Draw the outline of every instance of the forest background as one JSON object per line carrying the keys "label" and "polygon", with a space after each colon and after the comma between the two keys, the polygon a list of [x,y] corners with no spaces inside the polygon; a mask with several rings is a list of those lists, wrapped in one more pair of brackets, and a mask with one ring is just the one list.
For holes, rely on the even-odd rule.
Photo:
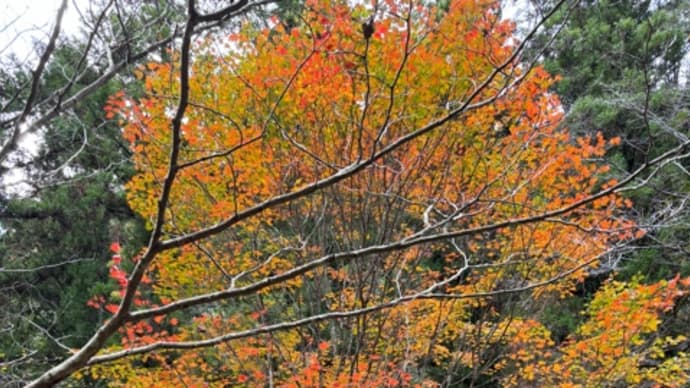
{"label": "forest background", "polygon": [[519,25],[503,17],[504,4],[495,1],[375,2],[357,5],[338,1],[237,1],[220,8],[215,2],[131,1],[110,0],[80,6],[76,23],[63,20],[66,9],[78,7],[64,0],[46,34],[35,37],[34,54],[18,57],[8,46],[3,49],[0,98],[0,288],[0,384],[10,386],[418,386],[589,386],[638,385],[681,386],[689,381],[688,298],[688,218],[690,99],[688,84],[690,5],[685,1],[533,1]]}

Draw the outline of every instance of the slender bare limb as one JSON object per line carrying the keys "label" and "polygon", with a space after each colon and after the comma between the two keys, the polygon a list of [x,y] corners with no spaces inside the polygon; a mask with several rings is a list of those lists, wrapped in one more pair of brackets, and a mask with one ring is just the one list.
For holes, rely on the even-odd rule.
{"label": "slender bare limb", "polygon": [[32,72],[32,78],[30,92],[24,104],[24,108],[13,126],[11,133],[9,137],[0,148],[0,161],[4,160],[8,154],[16,148],[26,122],[28,120],[38,96],[41,78],[46,66],[52,55],[56,47],[56,43],[59,36],[62,25],[62,20],[67,7],[67,0],[62,0],[61,4],[58,11],[54,26],[47,45],[36,67]]}
{"label": "slender bare limb", "polygon": [[402,304],[421,299],[461,299],[484,298],[510,294],[521,293],[544,287],[562,280],[594,263],[610,251],[608,251],[589,259],[570,269],[548,279],[519,287],[483,292],[459,294],[435,292],[457,279],[468,269],[472,267],[466,265],[460,268],[455,274],[420,291],[393,299],[387,302],[368,307],[346,311],[333,311],[293,321],[267,325],[243,331],[227,334],[204,340],[195,341],[173,342],[160,341],[147,345],[101,355],[93,357],[88,365],[100,364],[135,355],[149,353],[153,351],[167,349],[193,349],[213,346],[222,343],[243,338],[252,337],[262,334],[291,329],[322,321],[340,319],[368,314],[386,309],[392,308]]}

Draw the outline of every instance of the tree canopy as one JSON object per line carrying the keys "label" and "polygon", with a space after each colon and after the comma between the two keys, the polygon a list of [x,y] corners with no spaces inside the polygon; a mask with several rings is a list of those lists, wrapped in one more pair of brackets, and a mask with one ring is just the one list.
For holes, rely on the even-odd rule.
{"label": "tree canopy", "polygon": [[[389,0],[356,5],[340,0],[318,0],[263,7],[261,3],[239,2],[215,11],[189,0],[183,13],[179,8],[151,8],[149,12],[185,22],[181,29],[164,28],[143,36],[170,36],[170,46],[134,62],[139,44],[119,46],[130,73],[122,85],[113,81],[89,100],[103,111],[80,122],[109,129],[75,161],[73,148],[58,145],[74,128],[57,120],[48,132],[46,152],[35,162],[55,166],[66,162],[89,178],[82,185],[54,186],[37,198],[12,198],[4,214],[37,213],[37,217],[2,224],[10,262],[30,247],[24,237],[33,229],[42,246],[21,263],[47,264],[62,251],[79,252],[83,240],[89,255],[112,255],[81,270],[95,276],[90,287],[59,274],[67,286],[40,285],[91,312],[88,329],[62,325],[53,333],[86,332],[92,337],[78,340],[44,373],[33,372],[31,386],[49,386],[67,379],[67,384],[117,386],[497,386],[682,385],[690,379],[686,335],[676,316],[683,310],[690,280],[681,276],[603,278],[621,268],[608,264],[654,233],[639,215],[640,190],[650,187],[687,156],[688,139],[673,135],[649,148],[633,147],[640,138],[638,130],[654,120],[618,109],[625,132],[574,121],[588,99],[604,99],[601,90],[634,81],[636,64],[622,61],[618,73],[589,57],[584,65],[564,49],[580,24],[593,25],[582,3],[544,2],[531,30],[517,34],[516,23],[503,18],[500,1],[455,0],[438,8],[424,3]],[[668,67],[660,60],[644,61],[660,73],[658,83],[679,84],[679,61],[687,44],[660,45]],[[110,161],[125,159],[134,167],[91,174]],[[634,157],[622,169],[615,156],[632,150]],[[67,218],[87,206],[98,216]],[[25,342],[11,353],[18,361],[30,346]],[[657,88],[648,87],[634,96],[652,98]],[[117,22],[123,33],[141,21]],[[620,47],[623,57],[643,42]],[[671,33],[651,36],[652,42],[678,36]],[[74,233],[45,240],[61,228]],[[11,129],[4,149],[14,149]],[[97,230],[88,241],[80,231]],[[17,275],[0,273],[11,282]],[[672,114],[658,120],[675,122]]]}

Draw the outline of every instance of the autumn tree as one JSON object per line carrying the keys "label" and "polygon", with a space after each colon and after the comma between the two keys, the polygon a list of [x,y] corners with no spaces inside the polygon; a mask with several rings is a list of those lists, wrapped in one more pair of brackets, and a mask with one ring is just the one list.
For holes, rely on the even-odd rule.
{"label": "autumn tree", "polygon": [[663,334],[662,326],[668,315],[673,314],[674,305],[679,298],[686,298],[690,283],[688,279],[677,278],[648,285],[639,284],[640,277],[629,282],[607,282],[595,296],[584,312],[587,318],[560,346],[554,343],[547,328],[535,320],[519,320],[505,329],[511,334],[506,344],[512,355],[498,364],[499,369],[507,368],[512,371],[501,380],[505,386],[525,386],[534,384],[565,387],[594,385],[599,386],[623,385],[630,386],[657,386],[680,387],[687,383],[690,358],[681,344],[688,339],[682,335]]}
{"label": "autumn tree", "polygon": [[[118,291],[108,295],[95,294],[88,304],[112,315],[85,345],[29,385],[45,387],[68,378],[102,380],[113,385],[210,385],[363,386],[500,383],[511,386],[521,372],[527,381],[544,383],[549,375],[566,386],[588,372],[608,371],[655,332],[656,325],[619,327],[630,315],[655,320],[685,294],[685,279],[653,287],[610,285],[588,308],[592,320],[555,349],[548,330],[532,318],[543,304],[570,295],[589,272],[618,245],[645,234],[621,214],[633,204],[617,193],[648,169],[685,157],[685,143],[659,154],[619,180],[608,180],[604,154],[621,139],[600,135],[573,137],[559,125],[564,111],[557,96],[548,90],[555,80],[522,51],[535,31],[517,40],[512,22],[500,18],[500,3],[468,0],[453,1],[444,13],[420,4],[392,0],[354,7],[343,1],[308,1],[296,24],[275,19],[259,25],[250,19],[233,35],[192,37],[204,23],[226,20],[247,5],[241,2],[219,11],[203,12],[190,0],[180,46],[134,71],[145,87],[141,96],[116,93],[105,107],[105,117],[120,121],[138,171],[126,186],[129,205],[145,219],[151,235],[146,247],[113,244],[108,270]],[[625,381],[669,382],[667,371],[682,373],[685,355],[664,353],[676,340],[662,337],[665,345],[646,347],[649,358],[663,360],[649,368],[654,374],[625,376]],[[591,363],[572,359],[570,348],[611,331],[611,353],[593,352]],[[646,357],[629,357],[626,365],[642,367]],[[559,3],[544,15],[545,19],[570,4]]]}

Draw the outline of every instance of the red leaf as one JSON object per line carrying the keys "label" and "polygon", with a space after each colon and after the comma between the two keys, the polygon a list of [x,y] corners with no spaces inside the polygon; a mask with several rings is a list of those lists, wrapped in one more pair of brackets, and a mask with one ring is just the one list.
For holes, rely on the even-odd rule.
{"label": "red leaf", "polygon": [[108,304],[103,308],[107,311],[113,314],[116,313],[119,307],[118,305],[114,304]]}
{"label": "red leaf", "polygon": [[119,243],[117,242],[113,242],[110,246],[110,250],[113,252],[117,254],[119,254],[121,247]]}

